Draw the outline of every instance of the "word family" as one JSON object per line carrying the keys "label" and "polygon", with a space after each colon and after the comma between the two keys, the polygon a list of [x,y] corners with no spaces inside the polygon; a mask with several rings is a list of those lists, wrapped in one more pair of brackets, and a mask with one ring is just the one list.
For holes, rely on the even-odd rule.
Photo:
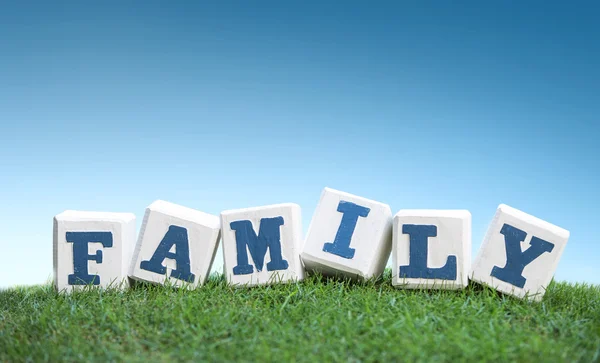
{"label": "word family", "polygon": [[223,272],[228,283],[235,286],[248,286],[299,281],[303,279],[306,271],[320,272],[324,275],[341,275],[356,279],[368,279],[382,275],[391,254],[392,266],[392,285],[398,288],[464,289],[470,280],[520,298],[540,301],[553,276],[570,234],[566,230],[503,204],[499,206],[473,264],[471,260],[471,213],[466,210],[401,210],[393,216],[389,205],[325,187],[322,193],[305,238],[303,237],[300,205],[291,203],[224,211],[218,216],[159,200],[147,206],[140,230],[136,237],[136,218],[134,214],[80,211],[66,211],[54,217],[53,245],[54,259],[54,282],[57,290],[68,292],[88,286],[127,288],[131,279],[156,284],[168,283],[177,287],[194,288],[203,285],[209,276],[220,240],[223,252]]}

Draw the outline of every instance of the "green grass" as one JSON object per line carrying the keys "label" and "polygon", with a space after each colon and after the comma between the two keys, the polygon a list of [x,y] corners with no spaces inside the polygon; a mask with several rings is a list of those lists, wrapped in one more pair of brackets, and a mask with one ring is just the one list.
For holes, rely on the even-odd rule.
{"label": "green grass", "polygon": [[470,361],[587,362],[600,360],[600,286],[552,282],[542,302],[532,303],[501,295],[490,289],[474,285],[463,291],[419,291],[392,288],[389,269],[383,279],[363,283],[312,276],[299,283],[249,288],[231,288],[219,277],[214,277],[204,286],[192,291],[161,286],[140,285],[124,292],[95,289],[66,295],[56,293],[51,286],[10,289],[0,292],[0,361],[129,361],[150,362],[171,360],[182,361],[300,361],[311,362],[334,361]]}

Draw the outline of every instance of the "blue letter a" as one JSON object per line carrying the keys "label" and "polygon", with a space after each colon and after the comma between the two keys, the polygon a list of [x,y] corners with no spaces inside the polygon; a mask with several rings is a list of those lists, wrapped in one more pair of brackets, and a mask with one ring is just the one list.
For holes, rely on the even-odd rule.
{"label": "blue letter a", "polygon": [[431,268],[427,267],[428,246],[428,238],[437,236],[437,227],[434,225],[423,225],[403,224],[401,233],[410,235],[409,254],[409,265],[399,267],[399,278],[416,278],[433,279],[456,280],[457,276],[457,259],[455,255],[448,256],[446,263],[442,268]]}
{"label": "blue letter a", "polygon": [[262,272],[262,270],[267,249],[269,249],[271,260],[267,265],[267,271],[284,270],[288,268],[288,262],[283,259],[281,251],[280,228],[285,222],[282,216],[273,218],[261,218],[258,237],[254,231],[251,221],[247,220],[237,221],[230,223],[230,228],[235,231],[237,254],[237,260],[238,264],[233,269],[234,275],[241,275],[253,273],[253,267],[248,263],[247,246],[257,270]]}
{"label": "blue letter a", "polygon": [[[139,268],[160,274],[166,274],[166,267],[161,264],[165,258],[174,259],[176,262],[176,269],[171,271],[171,277],[192,283],[196,276],[191,272],[189,250],[189,245],[187,229],[179,226],[171,225],[150,260],[141,262]],[[175,253],[169,252],[174,245],[175,247]]]}
{"label": "blue letter a", "polygon": [[90,283],[96,286],[100,284],[100,275],[90,275],[88,272],[88,261],[92,260],[99,264],[102,263],[103,255],[100,249],[93,255],[88,255],[88,243],[96,242],[101,243],[103,247],[112,247],[113,243],[112,232],[66,232],[66,241],[73,244],[73,257],[74,273],[68,276],[68,285],[86,285]]}
{"label": "blue letter a", "polygon": [[343,214],[341,222],[333,242],[326,242],[323,247],[323,251],[348,259],[353,259],[356,250],[350,247],[351,239],[353,234],[359,217],[367,217],[370,211],[370,209],[351,202],[340,201],[337,208],[337,211]]}
{"label": "blue letter a", "polygon": [[527,235],[526,232],[505,223],[499,233],[504,234],[507,261],[504,267],[494,266],[491,273],[491,276],[520,288],[524,287],[526,279],[522,274],[525,267],[534,260],[545,252],[549,253],[554,249],[554,244],[533,236],[531,239],[529,248],[523,252],[520,245],[525,239]]}

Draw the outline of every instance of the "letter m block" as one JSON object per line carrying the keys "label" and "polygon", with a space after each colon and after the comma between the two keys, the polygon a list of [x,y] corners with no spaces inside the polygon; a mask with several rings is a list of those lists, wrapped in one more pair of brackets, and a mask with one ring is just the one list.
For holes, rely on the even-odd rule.
{"label": "letter m block", "polygon": [[225,211],[221,213],[222,235],[225,277],[230,284],[248,286],[269,284],[292,281],[298,281],[304,278],[304,269],[299,258],[302,239],[301,211],[299,205],[290,203],[243,209]]}
{"label": "letter m block", "polygon": [[569,237],[570,233],[566,230],[506,205],[501,204],[498,208],[485,237],[471,270],[470,275],[472,280],[487,285],[504,293],[535,301],[540,301],[554,274]]}

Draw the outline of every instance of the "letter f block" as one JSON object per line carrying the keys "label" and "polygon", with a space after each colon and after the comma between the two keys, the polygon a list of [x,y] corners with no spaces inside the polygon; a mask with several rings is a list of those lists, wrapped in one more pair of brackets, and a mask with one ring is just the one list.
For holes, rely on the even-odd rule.
{"label": "letter f block", "polygon": [[147,207],[130,268],[129,274],[133,279],[157,284],[161,284],[167,281],[174,286],[181,287],[193,288],[203,285],[207,280],[215,255],[220,234],[220,221],[218,216],[212,215],[193,209],[161,200],[157,200]]}
{"label": "letter f block", "polygon": [[481,246],[470,273],[472,280],[491,287],[506,294],[535,301],[541,301],[546,289],[552,278],[571,232],[506,205],[501,204],[498,208]]}
{"label": "letter f block", "polygon": [[317,271],[325,275],[341,275],[353,278],[361,278],[366,279],[381,275],[389,258],[391,249],[392,219],[390,207],[385,204],[325,187],[323,191],[310,225],[301,257],[307,270]]}
{"label": "letter f block", "polygon": [[296,204],[288,203],[243,209],[223,211],[221,216],[224,266],[224,273],[227,280],[231,285],[244,286],[262,285],[303,280],[305,271],[300,259],[300,251],[302,240],[301,208]]}
{"label": "letter f block", "polygon": [[69,210],[54,216],[53,239],[53,252],[54,284],[58,291],[69,292],[82,289],[86,286],[111,287],[123,289],[129,287],[127,272],[135,243],[136,232],[135,215],[128,213],[119,213],[76,211]]}

